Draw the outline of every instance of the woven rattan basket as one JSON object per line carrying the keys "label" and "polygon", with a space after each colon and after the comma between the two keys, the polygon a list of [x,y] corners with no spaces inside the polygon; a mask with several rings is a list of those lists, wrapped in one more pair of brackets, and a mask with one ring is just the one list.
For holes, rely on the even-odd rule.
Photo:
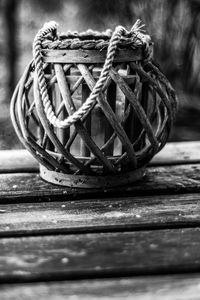
{"label": "woven rattan basket", "polygon": [[44,179],[55,184],[75,187],[90,188],[107,188],[127,184],[140,179],[144,174],[146,165],[150,160],[164,145],[167,141],[174,118],[176,109],[176,97],[174,91],[169,82],[152,60],[152,44],[149,36],[143,33],[138,20],[129,32],[119,25],[114,32],[108,30],[102,33],[89,30],[83,33],[71,32],[64,34],[58,34],[56,22],[46,23],[36,36],[33,45],[33,59],[27,67],[16,88],[11,101],[11,116],[14,127],[21,141],[24,145],[40,163],[40,175]]}

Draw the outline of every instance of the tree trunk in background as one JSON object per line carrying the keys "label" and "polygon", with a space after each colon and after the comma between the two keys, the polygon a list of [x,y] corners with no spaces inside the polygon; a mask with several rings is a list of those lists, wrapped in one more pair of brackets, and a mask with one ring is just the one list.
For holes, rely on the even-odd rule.
{"label": "tree trunk in background", "polygon": [[8,100],[9,102],[12,95],[12,94],[16,84],[17,64],[17,58],[18,54],[17,47],[17,27],[18,23],[17,19],[17,9],[19,2],[20,1],[14,0],[7,0],[5,1],[4,2],[4,16],[5,22],[6,38],[5,42],[6,44],[6,64],[8,69],[7,92]]}
{"label": "tree trunk in background", "polygon": [[199,95],[200,89],[200,74],[199,76],[200,70],[199,58],[200,48],[200,36],[199,32],[200,24],[199,18],[200,20],[200,1],[198,0],[191,0],[190,5],[190,13],[192,17],[191,21],[191,25],[188,29],[187,36],[186,34],[185,41],[186,39],[185,45],[186,45],[184,50],[183,57],[185,69],[184,76],[183,80],[185,89],[188,93],[192,94],[196,94]]}

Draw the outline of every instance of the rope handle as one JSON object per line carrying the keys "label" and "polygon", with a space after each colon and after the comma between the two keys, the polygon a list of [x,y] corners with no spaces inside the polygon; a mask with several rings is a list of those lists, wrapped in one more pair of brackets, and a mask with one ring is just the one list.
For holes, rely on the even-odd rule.
{"label": "rope handle", "polygon": [[45,78],[45,74],[43,68],[43,61],[41,53],[42,46],[42,42],[47,34],[51,34],[56,36],[57,27],[57,23],[53,21],[44,24],[44,25],[39,31],[36,35],[33,44],[33,56],[35,65],[35,69],[37,76],[39,89],[45,113],[49,121],[54,127],[61,128],[66,128],[70,126],[87,114],[92,106],[94,101],[100,94],[108,75],[113,63],[118,44],[122,36],[131,35],[135,35],[144,45],[148,46],[149,36],[141,33],[141,29],[143,26],[138,19],[129,32],[123,26],[117,26],[111,37],[107,51],[107,55],[102,69],[99,77],[92,91],[89,96],[79,109],[71,115],[65,119],[61,120],[57,118],[48,95],[46,82]]}

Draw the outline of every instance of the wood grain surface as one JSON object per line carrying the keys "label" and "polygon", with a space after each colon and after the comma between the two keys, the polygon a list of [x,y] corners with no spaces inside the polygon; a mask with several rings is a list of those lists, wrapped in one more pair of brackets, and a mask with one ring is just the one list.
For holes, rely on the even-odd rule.
{"label": "wood grain surface", "polygon": [[34,235],[56,233],[104,232],[127,231],[150,229],[188,227],[200,226],[200,193],[195,194],[171,195],[132,197],[80,200],[72,201],[48,202],[40,202],[0,205],[0,237],[5,236],[17,236]]}
{"label": "wood grain surface", "polygon": [[162,194],[185,193],[200,192],[200,164],[185,164],[183,165],[167,166],[149,167],[144,178],[140,181],[134,183],[134,184],[122,187],[115,187],[115,189],[104,189],[104,190],[72,188],[62,187],[50,184],[41,179],[38,174],[32,173],[22,173],[0,174],[0,203],[24,202],[37,201],[66,200],[64,201],[81,198],[83,199],[94,197],[99,198],[106,197],[106,195],[119,197],[127,195],[135,196],[138,195],[155,195]]}
{"label": "wood grain surface", "polygon": [[24,299],[31,300],[39,299],[46,300],[74,300],[72,299],[81,300],[88,300],[95,299],[106,300],[111,299],[122,300],[120,299],[129,300],[178,300],[199,300],[200,286],[200,275],[196,274],[181,274],[183,275],[159,276],[146,276],[123,278],[105,279],[70,281],[49,282],[1,285],[0,294],[1,300],[20,300]]}
{"label": "wood grain surface", "polygon": [[103,233],[63,235],[48,235],[31,237],[13,238],[0,238],[0,245],[1,253],[0,260],[0,282],[8,282],[54,280],[79,278],[116,277],[132,275],[163,274],[186,272],[200,272],[200,228],[186,228],[184,229],[152,230],[129,232]]}
{"label": "wood grain surface", "polygon": [[187,143],[169,143],[152,161],[143,180],[128,186],[104,190],[75,189],[62,187],[47,183],[40,178],[38,172],[38,165],[26,150],[0,151],[0,288],[0,300],[16,299],[46,299],[50,300],[57,299],[111,299],[186,300],[199,299],[200,286],[200,175],[199,142]]}

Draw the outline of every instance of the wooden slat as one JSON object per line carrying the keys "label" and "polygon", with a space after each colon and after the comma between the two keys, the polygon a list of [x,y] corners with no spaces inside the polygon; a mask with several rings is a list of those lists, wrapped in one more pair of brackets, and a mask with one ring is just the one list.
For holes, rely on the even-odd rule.
{"label": "wooden slat", "polygon": [[199,300],[200,288],[200,275],[196,274],[183,274],[185,275],[157,276],[145,276],[129,278],[103,279],[90,280],[68,281],[59,282],[37,283],[17,284],[1,285],[0,292],[0,296],[1,300],[9,300],[13,299],[17,300],[26,299],[33,300],[37,299],[48,300],[53,300],[57,299],[62,300],[69,300],[73,299],[80,300],[96,299],[105,300],[109,299],[122,300],[120,299],[129,300]]}
{"label": "wooden slat", "polygon": [[38,172],[39,168],[37,161],[36,161],[28,151],[23,149],[18,149],[20,150],[1,150],[0,153],[0,173],[20,172]]}
{"label": "wooden slat", "polygon": [[200,164],[189,165],[180,165],[160,167],[149,167],[146,176],[140,181],[128,186],[120,187],[116,187],[113,189],[100,190],[92,189],[80,189],[70,188],[53,185],[43,181],[38,174],[30,173],[0,174],[0,204],[11,202],[27,202],[34,199],[38,201],[61,200],[70,200],[80,198],[89,198],[94,197],[98,198],[105,197],[106,195],[119,197],[127,195],[135,196],[138,195],[156,195],[161,194],[184,193],[194,193],[200,191],[200,182],[199,178],[200,170]]}
{"label": "wooden slat", "polygon": [[153,165],[161,165],[166,164],[164,165],[171,164],[180,164],[200,162],[200,142],[196,141],[194,142],[185,142],[169,143],[163,148],[161,152],[158,153],[153,159],[151,163]]}
{"label": "wooden slat", "polygon": [[0,239],[0,247],[1,251],[0,262],[0,282],[16,281],[49,280],[53,280],[79,278],[87,278],[104,277],[109,276],[113,277],[133,275],[176,273],[187,272],[200,272],[200,228],[187,228],[185,229],[161,230],[128,232],[118,233],[79,234],[73,235],[56,235],[16,238],[4,238]]}
{"label": "wooden slat", "polygon": [[[187,163],[200,163],[200,142],[179,142],[177,143],[169,143],[163,148],[161,152],[156,155],[152,160],[151,165],[161,165],[166,164],[164,165]],[[0,173],[15,172],[38,172],[39,169],[37,161],[33,158],[29,152],[23,149],[17,150],[0,150]]]}
{"label": "wooden slat", "polygon": [[5,205],[0,205],[0,236],[18,236],[38,234],[88,232],[124,231],[141,229],[160,228],[170,228],[196,226],[200,226],[200,194],[185,194],[181,195],[172,195],[150,196],[123,198],[109,198],[101,200],[96,199],[55,202],[32,203]]}
{"label": "wooden slat", "polygon": [[[49,63],[49,62],[54,63],[91,63],[89,64],[96,63],[104,63],[107,54],[107,50],[101,50],[103,51],[95,50],[88,50],[80,49],[78,50],[44,50],[42,51],[43,55],[43,58],[44,62]],[[118,51],[114,59],[114,62],[127,62],[127,57],[129,61],[137,61],[142,59],[142,56],[141,49],[129,50],[124,49],[122,50],[118,50]]]}

